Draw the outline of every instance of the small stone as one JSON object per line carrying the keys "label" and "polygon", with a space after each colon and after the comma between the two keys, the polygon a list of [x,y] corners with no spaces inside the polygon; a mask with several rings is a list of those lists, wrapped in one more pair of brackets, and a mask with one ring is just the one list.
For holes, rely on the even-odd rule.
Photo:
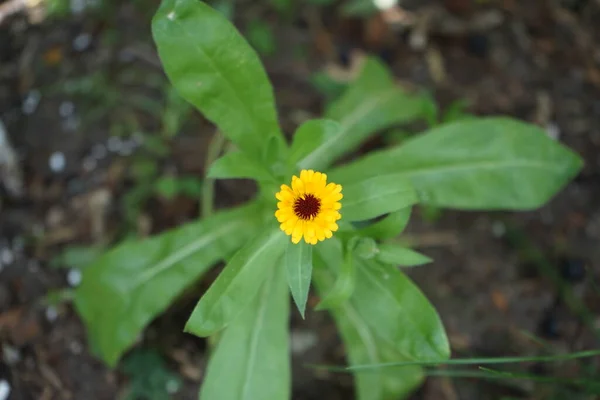
{"label": "small stone", "polygon": [[90,34],[86,33],[82,33],[77,36],[73,41],[73,49],[79,52],[80,52],[84,51],[88,49],[92,41],[92,37]]}
{"label": "small stone", "polygon": [[82,166],[83,170],[88,173],[96,169],[97,165],[97,161],[95,158],[87,157],[83,160]]}
{"label": "small stone", "polygon": [[70,269],[67,275],[67,281],[71,287],[75,287],[79,285],[81,282],[82,278],[82,274],[80,270],[78,269]]}
{"label": "small stone", "polygon": [[374,3],[376,7],[380,10],[387,10],[397,5],[398,0],[374,0]]}
{"label": "small stone", "polygon": [[58,311],[55,306],[50,306],[45,310],[45,314],[46,318],[49,322],[53,322],[57,320],[58,316]]}
{"label": "small stone", "polygon": [[23,102],[22,107],[22,112],[27,115],[33,114],[36,110],[38,106],[41,99],[41,93],[37,90],[31,90],[28,94]]}
{"label": "small stone", "polygon": [[297,354],[303,353],[316,345],[318,341],[318,337],[314,332],[310,331],[302,331],[296,330],[292,331],[290,341],[292,353]]}
{"label": "small stone", "polygon": [[4,379],[0,380],[0,400],[8,400],[11,392],[11,387],[8,381]]}
{"label": "small stone", "polygon": [[57,152],[52,153],[49,159],[49,166],[52,171],[56,173],[60,173],[61,172],[65,169],[66,165],[66,159],[65,154],[59,151]]}
{"label": "small stone", "polygon": [[59,115],[64,118],[71,116],[74,112],[75,110],[75,106],[72,102],[68,101],[65,101],[60,104],[59,109]]}
{"label": "small stone", "polygon": [[21,355],[18,349],[7,344],[4,344],[2,347],[3,360],[7,365],[12,366],[16,365],[21,359]]}
{"label": "small stone", "polygon": [[91,156],[97,160],[99,160],[104,159],[107,155],[108,154],[106,146],[100,143],[93,146],[91,154],[93,155]]}
{"label": "small stone", "polygon": [[72,353],[76,355],[82,354],[83,348],[82,344],[77,341],[74,340],[69,343],[69,348]]}
{"label": "small stone", "polygon": [[495,237],[499,238],[503,236],[506,232],[506,227],[504,223],[500,221],[495,221],[492,225],[492,233]]}
{"label": "small stone", "polygon": [[173,379],[169,379],[171,380],[168,380],[165,387],[167,392],[172,395],[176,393],[180,390],[180,384],[177,380]]}
{"label": "small stone", "polygon": [[546,125],[546,133],[548,137],[554,140],[558,140],[560,136],[560,130],[559,126],[555,123],[551,122]]}
{"label": "small stone", "polygon": [[116,136],[112,136],[108,139],[107,144],[107,148],[109,152],[114,153],[118,152],[121,150],[123,143],[120,137]]}
{"label": "small stone", "polygon": [[9,249],[5,247],[0,254],[0,260],[3,265],[9,265],[13,263],[14,261],[14,256],[13,252]]}

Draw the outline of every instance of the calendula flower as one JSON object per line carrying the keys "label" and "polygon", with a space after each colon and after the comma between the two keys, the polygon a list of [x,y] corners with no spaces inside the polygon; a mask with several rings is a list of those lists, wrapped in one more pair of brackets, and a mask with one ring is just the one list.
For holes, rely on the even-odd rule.
{"label": "calendula flower", "polygon": [[342,186],[334,183],[327,184],[327,174],[310,170],[301,170],[299,179],[296,175],[292,177],[291,187],[287,185],[281,185],[280,190],[276,195],[278,209],[275,213],[275,217],[281,223],[280,227],[287,235],[291,235],[292,242],[297,245],[304,236],[305,242],[313,245],[328,238],[332,237],[332,233],[338,230],[337,220],[341,218],[340,214],[342,194]]}

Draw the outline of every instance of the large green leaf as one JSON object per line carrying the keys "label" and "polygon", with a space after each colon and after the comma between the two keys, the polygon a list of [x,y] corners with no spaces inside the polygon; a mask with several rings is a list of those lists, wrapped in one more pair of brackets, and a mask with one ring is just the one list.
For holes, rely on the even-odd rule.
{"label": "large green leaf", "polygon": [[239,250],[232,258],[196,306],[185,327],[185,331],[200,336],[208,336],[223,328],[238,316],[245,306],[249,304],[255,296],[264,280],[276,265],[280,265],[281,258],[288,238],[278,229],[270,226]]}
{"label": "large green leaf", "polygon": [[[356,277],[354,291],[349,302],[384,343],[399,353],[405,360],[424,361],[445,359],[449,357],[449,346],[444,328],[435,309],[415,285],[399,270],[380,265],[372,260],[368,261],[354,258]],[[336,255],[341,244],[333,238],[316,247],[318,260],[335,274],[341,261]]]}
{"label": "large green leaf", "polygon": [[90,341],[109,365],[114,366],[123,352],[134,343],[146,325],[161,312],[187,287],[192,284],[216,262],[228,256],[249,239],[260,222],[258,208],[252,205],[233,210],[222,212],[200,222],[192,223],[143,241],[128,242],[113,249],[98,259],[84,271],[82,285],[75,291],[75,305],[87,327]]}
{"label": "large green leaf", "polygon": [[181,96],[196,107],[224,133],[229,139],[255,159],[261,158],[265,140],[274,134],[283,142],[278,123],[272,87],[256,53],[228,20],[220,13],[198,0],[163,0],[152,22],[152,31],[165,72]]}
{"label": "large green leaf", "polygon": [[[353,365],[361,365],[366,362],[381,362],[385,360],[406,360],[396,350],[387,345],[377,334],[377,330],[372,328],[366,321],[365,316],[361,315],[350,300],[330,309],[343,339],[349,363]],[[357,400],[385,400],[402,398],[417,387],[423,380],[422,368],[414,366],[393,370],[373,370],[366,372],[354,372]],[[321,296],[326,296],[335,286],[333,273],[320,256],[315,256],[315,265],[314,280],[318,291]],[[330,253],[324,258],[331,258],[330,262],[341,253],[341,245],[332,241],[320,251]]]}
{"label": "large green leaf", "polygon": [[401,174],[412,181],[419,195],[421,203],[439,206],[466,209],[531,209],[541,206],[578,173],[582,165],[582,159],[570,150],[548,138],[542,130],[535,126],[507,118],[484,118],[456,122],[441,126],[408,141],[404,145],[375,153],[330,172],[333,181],[358,182],[369,177],[380,177],[386,174]]}
{"label": "large green leaf", "polygon": [[287,274],[287,281],[294,301],[302,317],[304,318],[305,310],[311,281],[312,271],[312,245],[302,242],[295,244],[289,241],[285,253],[284,262]]}
{"label": "large green leaf", "polygon": [[226,328],[208,365],[207,372],[200,393],[200,400],[226,399],[231,400],[287,400],[290,396],[290,365],[288,345],[289,300],[283,270],[278,267],[263,284],[258,295],[246,309]]}
{"label": "large green leaf", "polygon": [[419,118],[422,114],[422,99],[418,96],[408,94],[395,84],[392,76],[381,62],[374,58],[368,58],[365,63],[360,75],[351,85],[341,98],[331,105],[324,117],[340,122],[341,128],[333,135],[328,135],[322,143],[313,151],[302,159],[298,165],[302,168],[322,169],[332,164],[337,158],[354,149],[371,135],[379,130],[383,129],[395,124],[404,123]]}
{"label": "large green leaf", "polygon": [[416,203],[418,199],[415,191],[411,182],[403,176],[396,174],[385,174],[387,175],[375,176],[346,185],[344,185],[343,190],[344,198],[342,202],[343,207],[341,211],[343,218],[348,221],[358,221],[373,218],[383,214],[399,210]]}
{"label": "large green leaf", "polygon": [[311,120],[304,123],[298,128],[294,134],[293,141],[291,147],[289,160],[290,164],[295,164],[308,155],[321,145],[326,140],[335,136],[340,131],[341,127],[339,123],[333,120],[321,119]]}

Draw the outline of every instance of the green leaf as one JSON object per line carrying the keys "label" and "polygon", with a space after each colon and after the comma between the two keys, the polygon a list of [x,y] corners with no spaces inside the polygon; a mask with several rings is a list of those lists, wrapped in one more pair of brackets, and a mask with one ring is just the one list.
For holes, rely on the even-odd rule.
{"label": "green leaf", "polygon": [[303,169],[323,169],[332,164],[337,158],[354,149],[377,131],[395,124],[404,123],[419,118],[422,114],[422,100],[417,96],[408,94],[396,85],[391,75],[381,62],[373,58],[368,58],[365,63],[360,75],[351,85],[341,98],[331,105],[326,113],[325,118],[338,121],[341,125],[341,129],[334,135],[329,136],[320,146],[300,161],[298,165]]}
{"label": "green leaf", "polygon": [[249,22],[247,34],[248,40],[259,53],[266,55],[272,55],[276,50],[276,44],[272,28],[269,24],[259,20],[253,20]]}
{"label": "green leaf", "polygon": [[283,270],[277,267],[271,276],[263,283],[259,293],[248,307],[226,328],[208,365],[206,376],[200,392],[200,400],[224,399],[233,400],[251,400],[255,399],[286,400],[290,398],[290,360],[288,338],[289,300]]}
{"label": "green leaf", "polygon": [[233,257],[197,304],[185,327],[185,331],[201,337],[209,336],[228,325],[256,295],[262,283],[275,266],[280,264],[280,259],[284,251],[285,245],[289,238],[278,229],[269,227],[238,251]]}
{"label": "green leaf", "polygon": [[281,135],[278,123],[272,87],[256,53],[227,19],[220,13],[202,2],[195,0],[164,0],[154,18],[152,24],[152,31],[165,72],[181,96],[195,106],[227,136],[235,144],[252,158],[259,159],[266,138],[274,134]]}
{"label": "green leaf", "polygon": [[[380,265],[376,262],[355,259],[355,287],[349,302],[382,342],[399,353],[404,361],[426,361],[447,359],[450,353],[448,341],[442,324],[434,308],[415,285],[399,270]],[[333,238],[316,247],[314,276],[324,264],[333,275],[339,268],[339,240]]]}
{"label": "green leaf", "polygon": [[415,191],[411,182],[399,174],[388,174],[386,175],[376,176],[344,186],[343,191],[342,209],[341,211],[343,218],[349,221],[358,221],[373,218],[383,214],[399,210],[416,203],[418,199]]}
{"label": "green leaf", "polygon": [[259,181],[270,181],[274,180],[273,175],[260,164],[249,157],[245,153],[237,151],[228,153],[218,159],[211,165],[207,176],[210,178],[221,179],[244,178],[250,178]]}
{"label": "green leaf", "polygon": [[367,17],[379,12],[373,0],[352,0],[345,4],[342,10],[343,14],[349,16],[363,17]]}
{"label": "green leaf", "polygon": [[[367,324],[365,317],[361,315],[351,302],[345,302],[330,310],[340,331],[343,340],[350,365],[374,364],[397,361],[405,359],[395,350],[387,346],[377,335],[377,331]],[[421,368],[413,366],[411,367],[392,370],[374,370],[367,373],[359,372],[354,372],[357,400],[383,400],[403,398],[423,381],[423,373]],[[318,292],[321,296],[330,291],[334,284],[333,274],[328,269],[319,256],[316,256],[314,280]],[[335,246],[320,250],[325,251],[333,250],[331,261],[336,258]]]}
{"label": "green leaf", "polygon": [[356,237],[356,243],[353,249],[355,255],[363,259],[370,259],[375,257],[378,252],[378,245],[375,240],[369,237]]}
{"label": "green leaf", "polygon": [[337,277],[335,283],[325,295],[319,304],[314,308],[317,310],[322,310],[330,308],[336,308],[347,301],[353,293],[355,284],[355,274],[352,249],[350,245],[344,257],[343,255],[341,242],[333,240],[323,244],[323,247],[331,253],[333,259],[336,259],[336,263],[340,263],[341,267],[337,269]]}
{"label": "green leaf", "polygon": [[353,297],[353,303],[361,315],[365,316],[372,329],[376,329],[381,339],[401,353],[408,360],[433,360],[448,359],[450,352],[449,345],[443,326],[435,309],[415,285],[399,270],[385,267],[373,262],[357,260],[357,271],[355,293]]}
{"label": "green leaf", "polygon": [[412,208],[409,206],[389,214],[383,219],[357,231],[356,234],[367,237],[371,237],[375,239],[388,239],[396,237],[402,233],[409,221]]}
{"label": "green leaf", "polygon": [[82,283],[75,292],[75,305],[87,328],[90,341],[97,348],[102,359],[113,367],[123,352],[132,345],[149,322],[168,307],[179,294],[198,279],[215,263],[233,252],[253,235],[253,230],[261,224],[260,213],[256,205],[252,205],[219,213],[205,220],[189,224],[146,240],[128,242],[109,251],[84,270]]}
{"label": "green leaf", "polygon": [[547,137],[542,129],[529,124],[507,118],[484,118],[457,122],[441,126],[408,141],[404,145],[375,153],[330,172],[331,179],[336,182],[357,182],[369,177],[380,177],[386,174],[400,175],[410,179],[417,190],[421,203],[460,209],[532,209],[540,206],[547,201],[578,173],[582,165],[582,159],[570,150]]}
{"label": "green leaf", "polygon": [[160,178],[155,182],[154,187],[155,191],[162,196],[167,199],[172,199],[177,196],[180,192],[180,187],[179,182],[177,177],[171,176],[165,176]]}
{"label": "green leaf", "polygon": [[128,377],[128,382],[123,400],[136,400],[141,398],[151,400],[163,400],[170,399],[173,392],[177,392],[182,385],[181,378],[170,370],[169,370],[164,360],[158,352],[154,350],[143,349],[135,350],[124,359],[122,367],[122,372]]}
{"label": "green leaf", "polygon": [[336,121],[324,119],[318,119],[316,120],[311,120],[304,123],[298,128],[294,135],[291,147],[289,160],[290,164],[294,165],[312,152],[326,140],[327,138],[334,137],[341,128],[340,124]]}
{"label": "green leaf", "polygon": [[383,263],[407,267],[419,266],[431,262],[432,259],[415,251],[414,250],[390,243],[379,244],[377,256],[376,257],[377,260]]}
{"label": "green leaf", "polygon": [[284,259],[287,275],[287,280],[292,296],[300,314],[304,318],[307,299],[311,281],[312,271],[312,246],[303,242],[296,244],[289,241],[286,250]]}
{"label": "green leaf", "polygon": [[104,249],[100,247],[90,246],[69,246],[59,255],[53,258],[50,262],[50,266],[57,268],[72,268],[83,269],[89,265],[103,254]]}

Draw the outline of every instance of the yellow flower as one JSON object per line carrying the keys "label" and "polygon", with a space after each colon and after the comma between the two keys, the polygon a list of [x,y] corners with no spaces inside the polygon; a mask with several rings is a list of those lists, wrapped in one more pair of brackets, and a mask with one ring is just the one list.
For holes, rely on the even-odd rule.
{"label": "yellow flower", "polygon": [[275,216],[280,223],[281,230],[291,237],[292,242],[297,245],[304,236],[305,242],[313,245],[328,238],[332,237],[332,232],[337,231],[338,227],[336,221],[340,219],[341,200],[343,196],[341,192],[343,186],[333,183],[327,184],[327,178],[326,174],[309,170],[301,170],[299,179],[296,175],[292,177],[291,188],[286,185],[281,185],[281,190],[276,194],[278,210],[275,212]]}

